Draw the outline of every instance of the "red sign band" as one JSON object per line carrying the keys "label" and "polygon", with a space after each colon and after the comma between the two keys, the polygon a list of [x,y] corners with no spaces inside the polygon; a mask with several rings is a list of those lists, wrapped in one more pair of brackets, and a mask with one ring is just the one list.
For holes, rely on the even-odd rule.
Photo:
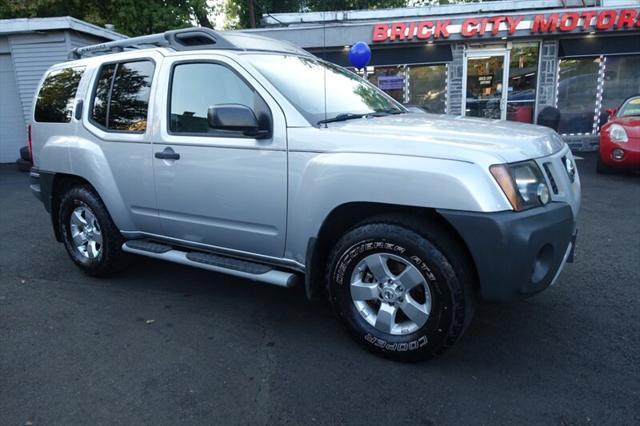
{"label": "red sign band", "polygon": [[[570,12],[561,14],[555,13],[549,15],[541,14],[530,16],[496,16],[476,18],[467,18],[459,25],[453,25],[451,19],[437,20],[428,20],[408,23],[374,24],[372,42],[399,41],[416,41],[434,39],[448,39],[452,33],[459,33],[463,38],[482,37],[486,35],[495,36],[505,33],[512,36],[517,30],[529,30],[531,34],[549,34],[559,32],[570,32],[575,30],[586,31],[595,31],[618,30],[640,28],[640,13],[634,9]],[[532,19],[525,21],[525,17]]]}

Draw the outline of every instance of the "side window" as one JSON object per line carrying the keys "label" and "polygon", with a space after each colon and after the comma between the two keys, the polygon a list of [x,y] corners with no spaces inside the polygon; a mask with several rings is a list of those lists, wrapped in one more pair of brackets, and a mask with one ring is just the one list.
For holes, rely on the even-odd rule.
{"label": "side window", "polygon": [[103,66],[100,73],[96,87],[92,110],[92,119],[97,123],[105,127],[107,122],[107,112],[108,98],[110,90],[114,72],[116,65],[113,64]]}
{"label": "side window", "polygon": [[146,131],[148,108],[154,65],[151,61],[137,61],[131,62],[103,65],[100,70],[94,93],[91,118],[95,123],[108,130],[131,132],[142,132]]}
{"label": "side window", "polygon": [[224,65],[212,63],[187,63],[176,65],[173,70],[170,93],[170,107],[169,128],[170,132],[179,133],[207,133],[215,135],[232,135],[236,132],[218,130],[209,128],[207,118],[208,107],[222,104],[239,104],[251,107],[259,121],[267,119],[270,114],[268,107],[262,98],[236,73]]}
{"label": "side window", "polygon": [[85,67],[73,67],[52,71],[45,77],[37,98],[34,115],[35,122],[66,123],[70,122],[74,105],[73,105],[77,89]]}

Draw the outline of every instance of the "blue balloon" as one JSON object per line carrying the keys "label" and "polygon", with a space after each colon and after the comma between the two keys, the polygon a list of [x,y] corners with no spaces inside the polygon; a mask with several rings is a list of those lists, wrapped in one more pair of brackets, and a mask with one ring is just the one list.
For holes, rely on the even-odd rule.
{"label": "blue balloon", "polygon": [[371,51],[367,43],[363,42],[356,42],[351,48],[348,55],[349,61],[356,69],[360,69],[365,68],[369,64],[371,57]]}

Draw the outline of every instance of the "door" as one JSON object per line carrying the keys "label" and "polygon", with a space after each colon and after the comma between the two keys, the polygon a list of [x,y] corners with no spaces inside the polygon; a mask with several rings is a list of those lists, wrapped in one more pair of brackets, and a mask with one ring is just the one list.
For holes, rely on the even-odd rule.
{"label": "door", "polygon": [[[73,165],[78,174],[82,176],[96,176],[95,181],[108,187],[97,189],[106,197],[109,193],[115,198],[112,202],[112,207],[122,202],[129,220],[118,224],[125,235],[129,233],[135,234],[139,231],[147,233],[160,233],[160,222],[158,218],[153,175],[151,136],[153,126],[147,122],[153,108],[151,92],[155,88],[159,65],[163,57],[154,52],[149,52],[149,57],[132,59],[106,63],[93,70],[94,76],[88,88],[90,95],[84,100],[83,113],[83,126],[77,128],[79,139],[95,142],[100,148],[108,164],[106,170],[102,170],[102,166],[75,155]],[[115,185],[111,185],[111,176]]]}
{"label": "door", "polygon": [[[284,116],[277,104],[249,74],[228,58],[211,56],[211,60],[190,60],[177,58],[166,62],[163,74],[167,80],[164,85],[167,101],[162,124],[154,141],[154,167],[159,214],[164,235],[175,239],[229,250],[274,257],[283,257],[286,227],[287,177],[286,127]],[[251,108],[261,124],[271,122],[271,135],[263,140],[248,136],[239,131],[213,129],[208,125],[207,115],[209,107],[223,104],[240,104]]]}
{"label": "door", "polygon": [[505,49],[498,50],[487,50],[469,51],[465,53],[464,72],[464,78],[463,115],[476,117],[506,120],[507,106],[508,71],[505,73],[505,64],[509,64],[509,52]]}

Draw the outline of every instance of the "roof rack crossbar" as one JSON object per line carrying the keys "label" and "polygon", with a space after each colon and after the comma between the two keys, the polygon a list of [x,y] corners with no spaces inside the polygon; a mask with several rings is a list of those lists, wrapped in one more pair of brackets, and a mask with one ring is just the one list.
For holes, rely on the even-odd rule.
{"label": "roof rack crossbar", "polygon": [[101,53],[99,52],[108,53],[122,51],[126,48],[131,49],[137,49],[150,46],[163,47],[168,47],[178,51],[187,50],[210,49],[239,49],[222,36],[220,33],[208,28],[187,28],[185,29],[167,31],[162,33],[130,38],[76,48],[69,53],[69,59],[79,59],[85,56],[89,56]]}

